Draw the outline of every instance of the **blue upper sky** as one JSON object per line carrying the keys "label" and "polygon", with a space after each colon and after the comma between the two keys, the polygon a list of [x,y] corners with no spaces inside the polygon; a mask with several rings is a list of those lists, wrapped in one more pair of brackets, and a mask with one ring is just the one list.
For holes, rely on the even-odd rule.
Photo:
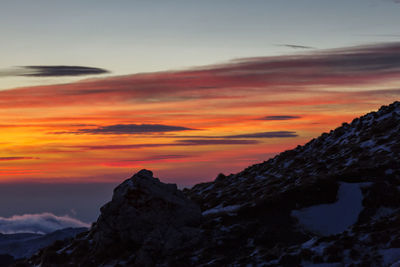
{"label": "blue upper sky", "polygon": [[[111,71],[113,75],[174,69],[222,62],[235,58],[284,54],[306,51],[304,49],[286,45],[305,46],[320,49],[333,48],[379,42],[397,41],[400,37],[400,2],[394,0],[264,0],[240,1],[236,0],[200,1],[189,0],[173,1],[134,1],[130,0],[110,1],[97,0],[87,1],[72,0],[68,1],[38,0],[2,0],[0,10],[1,56],[0,71],[15,66],[38,65],[74,65],[100,67]],[[4,77],[0,81],[0,89],[28,85],[69,81],[70,79]]]}

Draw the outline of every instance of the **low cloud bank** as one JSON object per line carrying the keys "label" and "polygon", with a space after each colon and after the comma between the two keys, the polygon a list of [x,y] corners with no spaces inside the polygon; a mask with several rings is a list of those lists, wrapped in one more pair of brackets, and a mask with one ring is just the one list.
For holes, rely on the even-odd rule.
{"label": "low cloud bank", "polygon": [[90,227],[90,225],[81,221],[77,219],[72,218],[66,215],[64,216],[57,216],[51,213],[42,213],[40,214],[33,214],[15,215],[8,218],[0,217],[0,233],[6,234],[21,233],[33,233],[46,234],[58,230],[70,227]]}

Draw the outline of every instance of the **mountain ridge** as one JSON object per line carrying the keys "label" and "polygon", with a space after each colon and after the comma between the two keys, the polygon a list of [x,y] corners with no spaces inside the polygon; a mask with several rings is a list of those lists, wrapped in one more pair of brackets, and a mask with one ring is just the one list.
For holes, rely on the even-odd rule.
{"label": "mountain ridge", "polygon": [[[369,136],[375,136],[367,132],[359,136],[355,135],[353,131],[345,134],[346,130],[359,127],[371,126],[375,116],[380,116],[382,125],[376,125],[370,130],[375,132],[383,131],[386,127],[395,126],[393,130],[393,134],[397,134],[396,130],[400,130],[400,125],[395,123],[400,118],[400,102],[396,102],[388,106],[384,106],[377,112],[371,112],[359,118],[354,119],[350,124],[344,123],[339,127],[329,133],[324,133],[319,137],[313,139],[304,145],[298,146],[294,149],[285,151],[271,159],[262,163],[255,164],[236,174],[227,176],[220,174],[214,182],[204,183],[196,185],[191,189],[185,191],[193,197],[199,192],[205,196],[207,186],[220,183],[233,184],[239,179],[244,177],[255,180],[260,177],[264,180],[269,179],[274,180],[282,178],[286,174],[285,182],[291,182],[290,179],[299,178],[303,176],[315,176],[329,168],[329,175],[339,180],[350,181],[355,175],[358,179],[362,175],[366,175],[366,177],[360,178],[370,182],[374,172],[379,171],[375,165],[373,168],[366,166],[361,169],[357,167],[357,163],[363,164],[356,161],[352,162],[350,157],[345,160],[349,160],[347,168],[340,170],[336,169],[340,166],[335,165],[335,159],[337,163],[344,160],[339,158],[352,153],[368,152],[362,144],[368,145],[371,141]],[[373,152],[378,152],[389,161],[378,167],[383,168],[387,165],[389,170],[392,166],[397,168],[396,172],[385,174],[389,176],[399,175],[400,162],[389,159],[390,155],[383,155],[387,153],[378,150]],[[322,155],[310,155],[310,162],[307,162],[307,158],[302,157],[310,150],[314,150],[315,153],[319,153]],[[392,148],[396,154],[400,152],[400,143],[392,142]],[[345,142],[345,145],[351,146],[351,149],[338,147],[341,142]],[[358,155],[360,161],[371,155]],[[289,169],[290,173],[281,173],[283,169]],[[362,140],[361,147],[354,146]],[[227,194],[222,196],[227,199],[232,194]],[[393,115],[397,117],[395,120],[390,120]],[[356,140],[350,140],[357,137],[360,141]],[[330,142],[333,137],[336,142]],[[384,140],[379,139],[379,145]],[[327,147],[323,147],[325,143],[328,143]],[[292,159],[285,162],[286,158]],[[336,154],[339,150],[342,154]],[[311,163],[314,166],[306,166]],[[293,174],[293,170],[298,173]],[[249,186],[254,185],[252,182]]]}
{"label": "mountain ridge", "polygon": [[[72,238],[76,235],[82,232],[87,231],[87,228],[74,228],[70,227],[51,232],[47,234],[24,233],[6,234],[0,234],[0,253],[4,258],[7,254],[11,260],[9,261],[12,262],[16,259],[30,257],[40,249],[46,247],[50,245],[54,242],[58,240],[62,240]],[[2,260],[0,260],[0,266],[2,266]]]}

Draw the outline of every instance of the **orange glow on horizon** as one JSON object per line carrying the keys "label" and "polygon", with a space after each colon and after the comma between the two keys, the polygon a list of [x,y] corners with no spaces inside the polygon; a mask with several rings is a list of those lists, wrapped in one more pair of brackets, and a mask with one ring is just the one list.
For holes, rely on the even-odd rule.
{"label": "orange glow on horizon", "polygon": [[[87,80],[68,84],[27,87],[0,91],[0,182],[38,181],[51,182],[99,182],[120,180],[143,168],[152,169],[156,175],[169,181],[187,185],[212,180],[219,172],[230,173],[267,159],[278,153],[304,143],[356,117],[397,100],[400,94],[395,79],[400,76],[397,72],[379,73],[374,76],[360,72],[350,77],[347,73],[331,75],[319,66],[311,67],[307,65],[292,78],[292,71],[302,69],[286,57],[282,57],[282,63],[274,75],[260,67],[260,59],[210,67],[206,69],[164,72]],[[306,60],[300,57],[299,64]]]}

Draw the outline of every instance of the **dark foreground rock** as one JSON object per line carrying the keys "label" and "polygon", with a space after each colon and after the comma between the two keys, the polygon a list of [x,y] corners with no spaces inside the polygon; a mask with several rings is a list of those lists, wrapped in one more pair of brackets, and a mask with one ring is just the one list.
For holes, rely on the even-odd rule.
{"label": "dark foreground rock", "polygon": [[6,267],[11,265],[15,262],[15,258],[12,256],[8,254],[0,254],[0,267]]}
{"label": "dark foreground rock", "polygon": [[69,242],[59,243],[45,249],[24,263],[28,265],[55,266],[378,266],[400,266],[400,103],[396,102],[355,120],[317,138],[304,145],[283,153],[263,163],[254,165],[237,174],[220,175],[212,182],[199,184],[181,193],[175,185],[165,184],[152,177],[151,171],[142,170],[115,189],[113,199],[101,209],[101,215],[90,231]]}

